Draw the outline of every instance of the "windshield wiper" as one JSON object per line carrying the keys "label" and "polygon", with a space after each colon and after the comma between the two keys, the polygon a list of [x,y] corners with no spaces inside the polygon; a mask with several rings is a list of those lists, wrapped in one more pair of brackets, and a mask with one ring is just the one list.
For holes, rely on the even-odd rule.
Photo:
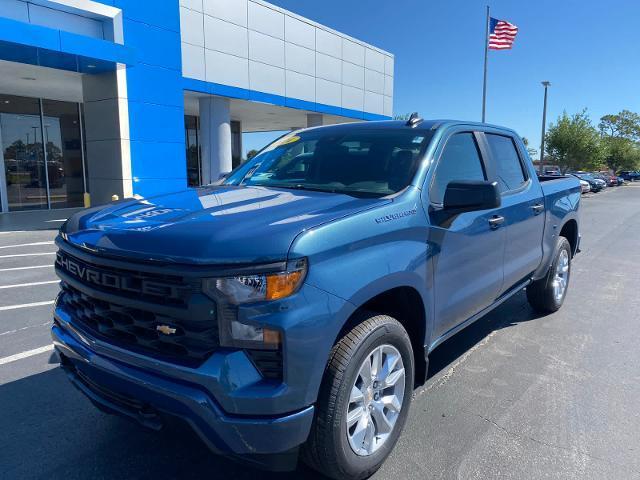
{"label": "windshield wiper", "polygon": [[305,190],[322,192],[331,193],[342,193],[342,191],[334,188],[333,189],[329,188],[315,187],[302,184],[255,184],[251,186],[259,186],[275,188],[279,188],[297,190]]}
{"label": "windshield wiper", "polygon": [[377,198],[382,195],[372,192],[360,191],[354,190],[331,188],[315,187],[302,184],[255,184],[251,186],[259,186],[273,188],[278,188],[296,190],[304,190],[327,193],[341,194],[357,198],[363,197],[370,198]]}

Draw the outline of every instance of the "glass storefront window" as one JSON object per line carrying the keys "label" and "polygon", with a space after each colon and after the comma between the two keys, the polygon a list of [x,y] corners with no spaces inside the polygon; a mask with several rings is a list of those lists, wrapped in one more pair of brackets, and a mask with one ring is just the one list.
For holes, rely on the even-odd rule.
{"label": "glass storefront window", "polygon": [[242,162],[242,138],[241,123],[237,121],[231,121],[232,147],[232,169],[238,167]]}
{"label": "glass storefront window", "polygon": [[0,95],[0,135],[2,139],[2,152],[4,161],[5,185],[5,197],[10,211],[48,209],[46,186],[46,178],[40,114],[39,99],[12,96]]}
{"label": "glass storefront window", "polygon": [[83,206],[83,195],[85,191],[83,165],[82,140],[80,130],[80,122],[78,104],[67,102],[47,100],[43,100],[43,119],[48,171],[49,189],[51,208],[58,208],[79,207]]}
{"label": "glass storefront window", "polygon": [[79,110],[79,105],[75,103],[5,95],[0,95],[0,144],[2,148],[2,161],[0,167],[4,172],[4,178],[0,185],[0,198],[3,202],[1,211],[17,211],[53,208],[83,207],[83,195],[86,190],[85,181],[83,146]]}
{"label": "glass storefront window", "polygon": [[186,144],[187,170],[188,187],[196,187],[202,185],[201,170],[201,160],[199,140],[199,118],[195,116],[189,116],[185,116]]}
{"label": "glass storefront window", "polygon": [[[194,187],[203,185],[200,137],[200,121],[199,116],[185,115],[185,130],[188,186]],[[232,149],[232,168],[235,168],[242,163],[242,137],[241,122],[237,121],[231,121]]]}

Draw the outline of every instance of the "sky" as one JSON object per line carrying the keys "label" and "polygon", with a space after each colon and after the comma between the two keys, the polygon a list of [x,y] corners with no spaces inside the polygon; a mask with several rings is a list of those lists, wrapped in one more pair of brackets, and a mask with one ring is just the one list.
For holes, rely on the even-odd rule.
{"label": "sky", "polygon": [[[541,134],[543,91],[540,81],[550,80],[547,120],[552,124],[565,109],[570,115],[586,108],[596,124],[601,116],[627,109],[640,112],[640,0],[498,0],[492,1],[458,0],[269,0],[274,4],[395,54],[394,114],[403,114],[418,111],[423,118],[444,118],[479,121],[481,116],[485,18],[486,4],[491,7],[491,16],[516,24],[520,30],[511,51],[489,51],[487,122],[511,127],[529,139],[531,146],[539,150]],[[269,133],[245,136],[245,150],[264,146],[274,135]]]}

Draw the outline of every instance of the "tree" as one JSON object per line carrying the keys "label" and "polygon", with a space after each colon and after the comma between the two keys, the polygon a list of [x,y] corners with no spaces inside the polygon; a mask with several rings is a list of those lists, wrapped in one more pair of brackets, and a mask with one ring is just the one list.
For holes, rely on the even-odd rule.
{"label": "tree", "polygon": [[246,156],[247,160],[249,160],[256,156],[258,154],[258,150],[253,149],[248,151]]}
{"label": "tree", "polygon": [[554,163],[558,165],[563,173],[572,170],[596,170],[602,167],[606,153],[606,145],[602,142],[598,130],[593,126],[585,108],[583,111],[570,116],[565,112],[559,117],[556,123],[551,125],[546,136],[547,154]]}
{"label": "tree", "polygon": [[600,121],[599,127],[603,142],[607,147],[607,153],[605,160],[608,167],[615,171],[624,170],[636,170],[640,165],[640,145],[638,142],[640,139],[640,115],[628,110],[623,110],[617,114],[603,116]]}
{"label": "tree", "polygon": [[537,156],[538,151],[534,148],[529,146],[529,141],[526,137],[522,137],[522,140],[526,148],[528,153],[532,160],[535,156]]}
{"label": "tree", "polygon": [[611,137],[624,138],[636,141],[640,139],[640,115],[634,112],[627,110],[623,110],[617,114],[603,116],[600,121],[599,126],[600,131],[603,136]]}
{"label": "tree", "polygon": [[635,142],[627,138],[619,137],[612,137],[608,136],[603,138],[603,142],[606,146],[606,154],[605,161],[608,167],[615,172],[622,170],[637,170],[640,166],[640,146]]}

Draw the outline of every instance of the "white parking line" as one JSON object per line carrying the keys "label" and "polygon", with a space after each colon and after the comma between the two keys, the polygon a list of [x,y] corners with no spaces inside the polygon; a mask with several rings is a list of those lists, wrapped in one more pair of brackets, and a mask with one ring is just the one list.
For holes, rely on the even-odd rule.
{"label": "white parking line", "polygon": [[17,288],[35,286],[59,283],[59,280],[54,280],[50,281],[35,282],[19,284],[7,285],[0,285],[0,289],[4,289]]}
{"label": "white parking line", "polygon": [[18,267],[10,268],[0,269],[0,272],[18,271],[23,270],[35,269],[48,268],[53,268],[53,264],[48,264],[50,265],[27,266],[23,267]]}
{"label": "white parking line", "polygon": [[2,231],[1,233],[0,231],[0,235],[14,234],[17,233],[28,233],[25,231]]}
{"label": "white parking line", "polygon": [[33,328],[39,328],[41,327],[50,325],[50,321],[43,323],[40,324],[27,326],[12,330],[8,331],[0,332],[0,337],[8,335],[11,335],[20,332]]}
{"label": "white parking line", "polygon": [[15,305],[5,306],[0,306],[0,311],[5,311],[18,309],[34,307],[50,305],[54,304],[54,301],[45,301],[43,302],[36,302],[32,303]]}
{"label": "white parking line", "polygon": [[52,241],[42,241],[44,242],[39,242],[20,244],[1,246],[0,245],[0,249],[14,248],[30,246],[39,246],[48,245],[52,245],[55,243]]}
{"label": "white parking line", "polygon": [[45,253],[38,253],[20,254],[4,255],[0,256],[0,259],[7,258],[25,257],[34,256],[41,256],[54,255],[57,253],[55,252],[47,252]]}
{"label": "white parking line", "polygon": [[0,358],[0,366],[10,363],[33,356],[53,350],[53,344],[48,345],[31,350],[22,352],[17,354],[2,358]]}

